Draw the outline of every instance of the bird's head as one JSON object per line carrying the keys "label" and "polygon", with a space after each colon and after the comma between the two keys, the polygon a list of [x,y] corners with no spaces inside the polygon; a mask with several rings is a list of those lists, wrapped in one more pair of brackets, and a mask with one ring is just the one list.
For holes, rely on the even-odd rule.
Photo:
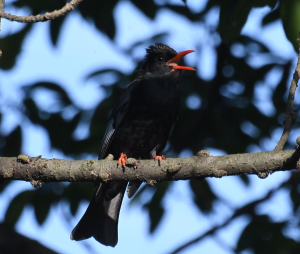
{"label": "bird's head", "polygon": [[161,43],[156,43],[155,46],[151,45],[146,50],[147,53],[144,61],[141,67],[139,75],[142,76],[147,76],[149,75],[155,77],[167,75],[175,75],[180,77],[182,70],[191,70],[196,71],[193,68],[184,66],[179,66],[178,63],[185,55],[189,53],[194,52],[194,50],[188,50],[178,53],[173,49],[168,46]]}

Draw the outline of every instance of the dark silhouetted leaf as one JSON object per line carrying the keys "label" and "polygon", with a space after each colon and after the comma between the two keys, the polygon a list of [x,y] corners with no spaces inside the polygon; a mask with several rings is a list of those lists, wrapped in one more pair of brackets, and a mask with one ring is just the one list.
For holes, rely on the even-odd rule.
{"label": "dark silhouetted leaf", "polygon": [[14,226],[18,220],[25,206],[26,205],[31,202],[34,194],[34,191],[25,191],[23,192],[22,192],[13,198],[9,205],[8,209],[6,211],[5,217],[4,221],[9,224],[9,225]]}
{"label": "dark silhouetted leaf", "polygon": [[263,19],[262,23],[263,25],[267,25],[271,23],[280,19],[280,9],[279,7],[275,9],[271,12],[266,15]]}
{"label": "dark silhouetted leaf", "polygon": [[216,195],[212,192],[208,183],[206,180],[200,181],[195,180],[191,180],[189,181],[192,192],[193,190],[194,196],[194,201],[198,208],[203,212],[209,212],[212,210],[213,206],[213,202],[217,199]]}
{"label": "dark silhouetted leaf", "polygon": [[64,105],[67,106],[73,103],[69,97],[68,93],[64,90],[62,86],[54,83],[48,82],[39,82],[28,86],[24,86],[23,89],[28,97],[32,97],[32,93],[35,89],[42,88],[48,89],[58,93],[58,94],[60,98],[59,98]]}
{"label": "dark silhouetted leaf", "polygon": [[22,141],[22,136],[21,127],[19,126],[18,125],[9,135],[5,136],[1,136],[1,133],[0,136],[0,142],[4,144],[0,146],[0,155],[3,157],[15,157],[20,154],[21,147]]}
{"label": "dark silhouetted leaf", "polygon": [[246,175],[241,175],[240,178],[243,182],[244,183],[248,186],[249,186],[250,182],[249,177]]}
{"label": "dark silhouetted leaf", "polygon": [[149,188],[147,188],[148,186],[145,184],[141,186],[136,194],[131,198],[130,203],[131,204],[135,204],[139,202],[141,198],[141,194],[143,194],[147,189],[147,191],[153,189],[149,187]]}
{"label": "dark silhouetted leaf", "polygon": [[267,253],[278,254],[287,253],[292,254],[296,254],[300,252],[300,244],[294,240],[288,237],[283,234],[284,227],[286,226],[286,222],[275,223],[277,222],[271,222],[265,214],[260,216],[255,216],[252,220],[246,227],[242,233],[238,242],[236,251],[239,252],[245,250],[250,250],[257,254],[263,254]]}
{"label": "dark silhouetted leaf", "polygon": [[32,201],[32,205],[33,205],[35,213],[35,216],[39,225],[42,225],[46,219],[50,210],[51,204],[52,202],[50,193],[43,193],[42,191],[38,190],[35,193],[34,198]]}
{"label": "dark silhouetted leaf", "polygon": [[56,46],[59,35],[59,34],[61,30],[62,25],[66,17],[67,16],[63,16],[57,19],[51,20],[50,27],[51,40],[54,46]]}
{"label": "dark silhouetted leaf", "polygon": [[153,233],[162,219],[164,213],[164,209],[162,205],[162,200],[164,196],[170,185],[170,183],[168,182],[164,182],[159,184],[152,188],[156,188],[156,191],[151,200],[143,206],[147,210],[148,210],[150,221],[150,230],[149,228],[150,233]]}
{"label": "dark silhouetted leaf", "polygon": [[131,0],[132,3],[138,8],[147,16],[152,19],[154,19],[158,9],[160,8],[151,0],[147,1]]}
{"label": "dark silhouetted leaf", "polygon": [[221,6],[220,14],[219,31],[221,37],[223,42],[229,45],[239,37],[241,30],[245,23],[247,19],[248,15],[251,10],[253,6],[252,1],[242,0],[224,0]]}
{"label": "dark silhouetted leaf", "polygon": [[[7,36],[3,38],[1,38],[1,46],[2,56],[0,62],[0,68],[6,70],[10,69],[15,65],[17,56],[20,53],[22,44],[25,37],[30,30],[31,28],[31,24],[27,24],[23,29],[16,33]],[[10,84],[5,84],[8,85]]]}
{"label": "dark silhouetted leaf", "polygon": [[89,201],[92,196],[95,189],[94,185],[90,183],[72,183],[65,187],[63,195],[65,200],[69,202],[70,206],[70,211],[72,215],[75,215],[78,209],[79,203],[83,201]]}
{"label": "dark silhouetted leaf", "polygon": [[118,0],[114,0],[103,2],[104,1],[92,0],[86,0],[88,1],[84,1],[79,5],[78,6],[78,11],[81,13],[83,17],[90,21],[92,20],[95,24],[98,30],[107,34],[110,39],[113,39],[115,35],[115,23],[113,15],[113,11],[115,7],[118,2]]}
{"label": "dark silhouetted leaf", "polygon": [[[272,8],[271,9],[275,8],[276,4],[280,1],[276,0],[268,0],[266,1],[267,5],[268,5]],[[263,0],[262,2],[264,2]]]}

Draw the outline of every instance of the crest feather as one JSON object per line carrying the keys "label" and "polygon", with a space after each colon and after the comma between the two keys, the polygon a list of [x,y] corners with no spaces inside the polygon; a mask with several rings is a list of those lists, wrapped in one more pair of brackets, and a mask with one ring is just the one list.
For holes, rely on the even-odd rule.
{"label": "crest feather", "polygon": [[174,52],[176,54],[178,53],[172,48],[162,43],[158,42],[154,44],[156,45],[154,46],[155,45],[150,45],[146,50],[147,53],[146,58],[149,55],[156,54],[162,52],[167,49]]}

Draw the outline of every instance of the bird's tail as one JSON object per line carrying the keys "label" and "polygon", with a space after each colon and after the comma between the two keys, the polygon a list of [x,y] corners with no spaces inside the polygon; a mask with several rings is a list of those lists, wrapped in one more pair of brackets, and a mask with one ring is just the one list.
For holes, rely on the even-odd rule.
{"label": "bird's tail", "polygon": [[102,182],[96,190],[90,203],[85,213],[77,225],[73,230],[70,237],[73,240],[80,241],[89,238],[93,236],[96,240],[105,245],[114,247],[118,241],[118,222],[119,214],[124,194],[128,182],[119,182],[109,181],[108,183]]}

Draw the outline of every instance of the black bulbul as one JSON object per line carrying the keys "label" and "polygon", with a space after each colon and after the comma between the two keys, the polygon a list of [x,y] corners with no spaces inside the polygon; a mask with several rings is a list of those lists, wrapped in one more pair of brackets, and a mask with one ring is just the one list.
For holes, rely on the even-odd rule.
{"label": "black bulbul", "polygon": [[[178,116],[179,110],[179,88],[178,84],[181,77],[182,70],[196,70],[190,67],[179,66],[178,63],[185,55],[195,51],[189,50],[178,53],[168,46],[161,43],[156,43],[155,46],[149,46],[145,59],[141,67],[138,77],[125,88],[113,110],[103,139],[99,155],[99,159],[105,159],[110,153],[116,158],[120,158],[118,162],[125,166],[125,160],[129,157],[139,159],[145,159],[154,158],[159,160],[163,159],[162,153],[166,145]],[[114,247],[118,241],[118,222],[119,214],[125,190],[128,184],[127,193],[129,198],[133,196],[141,184],[140,182],[132,182],[120,181],[110,181],[106,182],[102,182],[98,185],[91,201],[85,213],[71,234],[71,240],[83,240],[93,236],[96,240],[105,245]]]}

